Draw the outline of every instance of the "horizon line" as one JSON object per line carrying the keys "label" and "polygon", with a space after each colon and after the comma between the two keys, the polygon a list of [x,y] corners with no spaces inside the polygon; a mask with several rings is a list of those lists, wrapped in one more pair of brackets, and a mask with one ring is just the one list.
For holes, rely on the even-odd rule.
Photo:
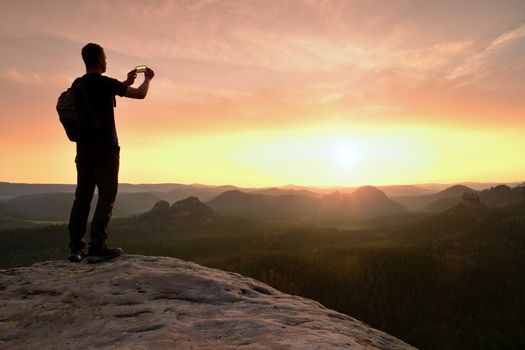
{"label": "horizon line", "polygon": [[[218,184],[218,185],[199,183],[181,183],[177,182],[141,183],[119,182],[118,185],[126,185],[139,186],[143,185],[147,186],[158,185],[175,185],[192,186],[215,187],[225,187],[229,186],[239,188],[254,188],[258,189],[265,188],[273,188],[298,187],[324,189],[351,188],[357,188],[369,186],[376,187],[389,187],[412,186],[448,186],[472,184],[483,185],[492,185],[496,184],[501,185],[519,185],[525,183],[525,180],[521,181],[471,181],[449,182],[435,182],[421,183],[399,184],[376,185],[372,184],[356,185],[335,185],[331,186],[315,185],[301,185],[293,184],[277,185],[245,186],[230,184]],[[0,184],[25,185],[65,185],[76,186],[76,183],[63,183],[41,182],[20,182],[0,181]]]}

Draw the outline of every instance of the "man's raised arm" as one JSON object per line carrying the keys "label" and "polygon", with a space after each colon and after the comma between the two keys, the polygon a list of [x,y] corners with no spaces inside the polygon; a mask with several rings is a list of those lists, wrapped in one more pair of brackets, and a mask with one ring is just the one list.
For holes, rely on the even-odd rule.
{"label": "man's raised arm", "polygon": [[146,97],[149,87],[149,83],[154,76],[154,71],[149,68],[148,67],[144,73],[144,81],[138,88],[134,88],[130,86],[129,85],[124,95],[125,97],[137,99],[143,99]]}

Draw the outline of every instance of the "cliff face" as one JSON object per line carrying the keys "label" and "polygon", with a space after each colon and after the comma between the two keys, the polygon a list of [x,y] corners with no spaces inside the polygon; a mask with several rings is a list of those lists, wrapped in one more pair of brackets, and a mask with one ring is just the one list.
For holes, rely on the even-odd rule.
{"label": "cliff face", "polygon": [[32,266],[0,271],[0,348],[7,349],[211,349],[414,349],[401,341],[350,317],[326,308],[312,300],[282,293],[260,282],[237,274],[204,267],[194,263],[166,257],[152,257],[127,255],[115,261],[94,265],[56,261],[39,263]]}

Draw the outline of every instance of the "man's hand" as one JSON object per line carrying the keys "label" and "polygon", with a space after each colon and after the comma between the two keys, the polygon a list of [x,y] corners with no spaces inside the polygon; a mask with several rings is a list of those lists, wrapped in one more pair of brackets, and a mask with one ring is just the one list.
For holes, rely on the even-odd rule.
{"label": "man's hand", "polygon": [[154,75],[155,75],[153,70],[148,67],[144,73],[145,77],[145,79],[149,80],[153,79]]}
{"label": "man's hand", "polygon": [[127,79],[124,81],[123,82],[125,85],[130,86],[133,84],[137,76],[136,70],[135,69],[127,73]]}
{"label": "man's hand", "polygon": [[[124,96],[126,97],[138,99],[142,99],[146,97],[149,87],[149,83],[154,76],[154,72],[151,68],[147,68],[144,73],[144,80],[142,84],[137,88],[130,87],[129,84]],[[131,71],[133,72],[128,73],[128,80],[132,79],[133,82],[136,76],[136,75],[135,71]],[[131,73],[135,73],[131,77],[130,76]]]}

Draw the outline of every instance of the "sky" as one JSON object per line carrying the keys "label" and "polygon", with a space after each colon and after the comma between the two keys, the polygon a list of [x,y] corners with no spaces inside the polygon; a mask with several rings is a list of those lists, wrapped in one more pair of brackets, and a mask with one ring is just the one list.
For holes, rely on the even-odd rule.
{"label": "sky", "polygon": [[116,120],[121,149],[120,182],[139,183],[200,183],[213,185],[274,186],[290,184],[310,186],[347,186],[427,183],[488,182],[513,182],[525,180],[525,5],[524,0],[430,1],[388,0],[380,1],[276,0],[106,1],[2,1],[0,31],[0,181],[40,183],[75,183],[75,144],[68,141],[55,109],[57,97],[85,70],[79,51],[88,41],[104,46],[108,65],[106,75],[125,81],[127,71],[142,63],[156,71],[146,100],[117,99]]}

